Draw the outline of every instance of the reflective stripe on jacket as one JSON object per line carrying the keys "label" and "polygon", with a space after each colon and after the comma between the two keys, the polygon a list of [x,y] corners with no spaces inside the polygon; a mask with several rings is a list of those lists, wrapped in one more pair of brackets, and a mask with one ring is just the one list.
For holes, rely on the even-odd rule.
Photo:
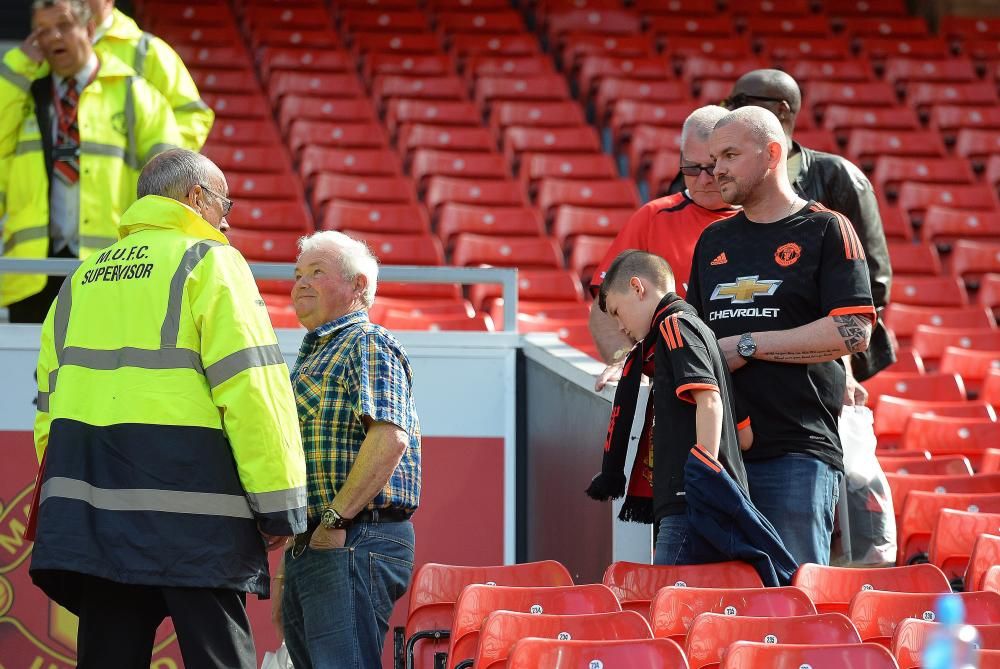
{"label": "reflective stripe on jacket", "polygon": [[288,372],[248,265],[222,235],[181,202],[149,195],[133,205],[122,218],[122,240],[92,256],[66,281],[44,324],[38,368],[39,390],[34,439],[40,460],[45,455],[36,540],[31,567],[33,579],[55,600],[72,611],[76,601],[73,579],[66,574],[85,573],[124,583],[233,589],[268,595],[268,566],[261,531],[271,535],[289,535],[306,529],[306,470]]}
{"label": "reflective stripe on jacket", "polygon": [[[80,136],[80,212],[79,229],[81,258],[118,240],[117,224],[122,214],[134,200],[139,171],[148,159],[164,149],[179,145],[181,140],[171,111],[165,99],[129,67],[113,56],[105,56],[101,60],[96,79],[81,92],[78,108],[78,121]],[[32,88],[49,85],[50,79],[37,80],[33,85],[25,76],[11,74],[29,60],[20,49],[13,49],[3,57],[7,69],[0,73],[0,216],[8,215],[3,231],[3,254],[8,257],[47,258],[49,247],[49,168],[44,151],[43,133],[51,133],[51,128],[39,128]],[[40,292],[47,281],[43,275],[3,274],[0,278],[0,305],[8,305]]]}
{"label": "reflective stripe on jacket", "polygon": [[198,152],[204,144],[214,123],[214,113],[202,99],[195,83],[180,56],[163,40],[140,29],[134,20],[114,8],[112,24],[94,47],[98,57],[109,52],[131,66],[137,73],[151,83],[168,101],[173,111],[182,139],[182,147]]}

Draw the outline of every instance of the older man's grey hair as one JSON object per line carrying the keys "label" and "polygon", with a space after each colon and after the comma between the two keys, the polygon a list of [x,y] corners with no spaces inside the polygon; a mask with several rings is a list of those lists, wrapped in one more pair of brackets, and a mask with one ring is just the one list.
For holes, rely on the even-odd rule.
{"label": "older man's grey hair", "polygon": [[363,296],[364,307],[369,308],[374,303],[378,274],[378,261],[367,245],[363,242],[352,238],[338,231],[321,231],[302,238],[297,242],[300,250],[299,257],[304,253],[313,251],[330,255],[339,265],[344,279],[350,281],[360,274],[367,278],[367,288]]}
{"label": "older man's grey hair", "polygon": [[137,197],[141,198],[150,195],[157,195],[180,201],[184,200],[195,185],[201,185],[218,178],[222,172],[211,160],[204,156],[186,149],[171,149],[157,155],[148,162],[141,172],[137,187]]}
{"label": "older man's grey hair", "polygon": [[744,127],[754,143],[762,149],[767,147],[772,142],[777,142],[784,147],[786,138],[780,123],[775,115],[768,110],[760,107],[748,106],[729,112],[716,123],[715,130],[737,123]]}
{"label": "older man's grey hair", "polygon": [[53,7],[62,4],[68,5],[74,17],[80,26],[87,26],[93,18],[93,14],[87,0],[33,0],[31,7],[33,13],[38,10]]}
{"label": "older man's grey hair", "polygon": [[725,108],[717,105],[709,105],[697,109],[690,114],[684,122],[682,129],[680,144],[682,150],[690,138],[696,141],[706,142],[718,121],[729,113]]}

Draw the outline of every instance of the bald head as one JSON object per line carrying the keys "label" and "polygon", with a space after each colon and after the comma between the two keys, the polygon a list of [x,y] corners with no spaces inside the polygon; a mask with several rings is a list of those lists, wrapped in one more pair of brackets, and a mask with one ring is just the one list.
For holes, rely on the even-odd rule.
{"label": "bald head", "polygon": [[801,108],[801,94],[798,86],[793,77],[782,71],[774,69],[759,69],[746,73],[735,83],[725,104],[731,110],[748,106],[756,106],[769,110],[777,117],[790,145],[797,116]]}
{"label": "bald head", "polygon": [[732,125],[737,126],[746,136],[753,146],[763,150],[772,142],[781,143],[784,151],[784,132],[777,118],[771,112],[759,107],[742,107],[726,114],[715,124],[714,131]]}

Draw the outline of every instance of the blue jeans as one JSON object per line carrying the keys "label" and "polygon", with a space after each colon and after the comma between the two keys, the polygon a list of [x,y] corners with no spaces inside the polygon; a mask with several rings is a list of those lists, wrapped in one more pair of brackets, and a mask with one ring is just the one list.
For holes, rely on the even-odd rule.
{"label": "blue jeans", "polygon": [[655,545],[654,558],[654,565],[676,565],[689,563],[688,554],[690,541],[688,536],[690,527],[686,513],[664,516],[660,521]]}
{"label": "blue jeans", "polygon": [[414,557],[414,533],[412,523],[406,521],[386,523],[359,523],[348,528],[345,548],[318,550],[307,548],[295,558],[291,549],[285,553],[285,585],[282,600],[283,627],[288,651],[296,669],[329,669],[334,668],[367,669],[381,666],[381,654],[394,604],[405,592],[412,576]]}
{"label": "blue jeans", "polygon": [[788,551],[799,564],[810,562],[825,565],[829,564],[831,538],[842,473],[825,463],[811,456],[800,454],[788,454],[765,460],[745,462],[751,499],[758,510],[771,522]]}

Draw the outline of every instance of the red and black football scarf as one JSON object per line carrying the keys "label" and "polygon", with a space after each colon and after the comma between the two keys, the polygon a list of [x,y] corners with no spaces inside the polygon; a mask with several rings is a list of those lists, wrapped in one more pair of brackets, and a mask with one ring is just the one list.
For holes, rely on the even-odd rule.
{"label": "red and black football scarf", "polygon": [[626,497],[619,515],[619,520],[650,524],[654,522],[651,458],[653,402],[649,400],[633,466],[626,485],[625,464],[638,398],[642,375],[653,376],[655,363],[654,357],[660,324],[665,320],[669,306],[680,299],[675,293],[668,293],[657,306],[648,335],[634,346],[626,357],[612,408],[604,449],[601,472],[595,476],[585,493],[593,499],[601,501]]}

